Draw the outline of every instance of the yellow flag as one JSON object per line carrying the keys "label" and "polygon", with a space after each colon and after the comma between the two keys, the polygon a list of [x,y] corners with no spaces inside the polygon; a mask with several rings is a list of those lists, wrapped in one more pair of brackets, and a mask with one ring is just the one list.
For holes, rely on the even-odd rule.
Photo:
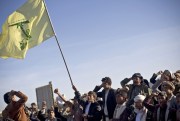
{"label": "yellow flag", "polygon": [[44,4],[43,0],[28,0],[27,2],[9,16],[3,25],[2,29],[2,33],[0,35],[0,57],[5,58],[10,58],[8,57],[17,58],[24,58],[26,54],[27,50],[41,43],[51,37],[54,36],[54,33]]}

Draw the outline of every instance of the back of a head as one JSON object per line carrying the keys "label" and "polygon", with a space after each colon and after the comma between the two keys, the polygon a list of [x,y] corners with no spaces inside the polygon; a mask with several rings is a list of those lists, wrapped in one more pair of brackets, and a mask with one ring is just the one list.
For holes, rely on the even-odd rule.
{"label": "back of a head", "polygon": [[9,104],[10,102],[10,98],[9,100],[10,97],[9,96],[10,92],[8,92],[4,94],[4,100],[6,104]]}

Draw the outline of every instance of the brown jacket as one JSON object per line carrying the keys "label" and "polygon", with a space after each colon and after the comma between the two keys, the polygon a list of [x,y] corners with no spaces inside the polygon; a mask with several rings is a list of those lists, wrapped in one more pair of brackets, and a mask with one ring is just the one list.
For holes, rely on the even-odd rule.
{"label": "brown jacket", "polygon": [[17,91],[19,92],[15,92],[15,95],[20,98],[18,101],[14,101],[10,102],[4,110],[3,109],[2,115],[4,119],[9,118],[10,118],[16,121],[26,121],[28,120],[24,110],[24,105],[28,98],[27,96],[22,93],[23,92]]}

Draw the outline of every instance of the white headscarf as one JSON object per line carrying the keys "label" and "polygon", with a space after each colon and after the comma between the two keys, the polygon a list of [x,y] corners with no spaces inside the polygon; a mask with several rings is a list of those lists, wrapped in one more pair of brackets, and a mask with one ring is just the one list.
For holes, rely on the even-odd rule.
{"label": "white headscarf", "polygon": [[134,98],[134,102],[141,101],[143,102],[145,98],[145,96],[143,95],[138,95]]}

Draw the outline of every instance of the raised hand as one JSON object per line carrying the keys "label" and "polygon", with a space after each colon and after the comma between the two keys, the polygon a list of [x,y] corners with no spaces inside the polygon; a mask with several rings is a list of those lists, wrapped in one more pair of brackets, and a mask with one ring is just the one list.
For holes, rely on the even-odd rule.
{"label": "raised hand", "polygon": [[157,74],[157,75],[161,75],[163,72],[161,69]]}
{"label": "raised hand", "polygon": [[54,91],[54,93],[58,94],[59,92],[58,88],[57,87]]}
{"label": "raised hand", "polygon": [[75,91],[77,91],[77,88],[73,85],[72,84],[72,89]]}

